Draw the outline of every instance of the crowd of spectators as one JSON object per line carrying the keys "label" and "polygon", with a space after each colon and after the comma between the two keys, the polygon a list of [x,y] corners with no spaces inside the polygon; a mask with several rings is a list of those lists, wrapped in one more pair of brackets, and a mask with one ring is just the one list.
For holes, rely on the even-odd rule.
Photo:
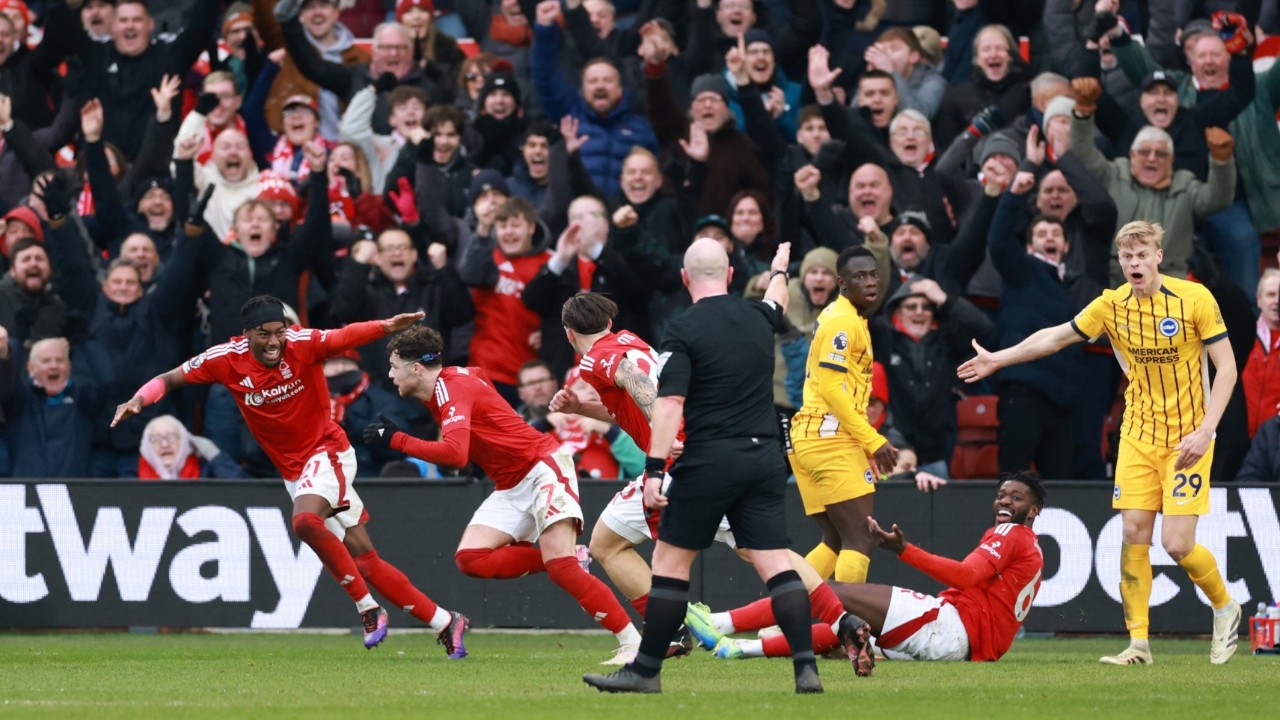
{"label": "crowd of spectators", "polygon": [[[1122,283],[1110,238],[1129,220],[1157,221],[1166,229],[1162,273],[1199,280],[1218,298],[1243,377],[1218,433],[1215,479],[1245,478],[1274,480],[1279,469],[1280,276],[1268,251],[1280,230],[1280,69],[1254,57],[1260,43],[1280,30],[1278,0],[261,0],[0,0],[0,476],[189,478],[273,474],[224,388],[187,388],[146,409],[144,421],[108,428],[112,410],[151,377],[239,333],[240,304],[259,293],[284,298],[302,325],[322,328],[420,310],[447,341],[447,363],[478,366],[526,419],[575,448],[584,477],[634,476],[640,451],[616,426],[547,412],[547,403],[577,365],[559,320],[563,301],[582,290],[605,293],[620,307],[616,325],[656,344],[667,322],[690,303],[680,277],[681,255],[695,236],[714,237],[731,255],[733,293],[761,296],[777,243],[792,242],[791,331],[778,337],[775,402],[782,417],[796,408],[815,316],[836,295],[835,255],[849,245],[867,245],[879,265],[882,291],[870,317],[875,355],[885,374],[876,397],[910,461],[900,468],[946,478],[962,390],[953,374],[975,338],[994,350],[1069,319],[1103,288]],[[1124,380],[1105,340],[1003,371],[977,390],[999,396],[1001,471],[1035,466],[1045,478],[1105,479],[1105,420]],[[326,362],[333,413],[358,449],[361,475],[419,471],[400,456],[364,447],[359,430],[381,414],[424,438],[437,432],[425,408],[399,398],[388,378],[384,341]]]}

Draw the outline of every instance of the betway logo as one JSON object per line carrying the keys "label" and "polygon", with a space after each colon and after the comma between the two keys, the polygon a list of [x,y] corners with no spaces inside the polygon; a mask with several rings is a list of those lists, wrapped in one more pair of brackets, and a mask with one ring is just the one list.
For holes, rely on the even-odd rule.
{"label": "betway logo", "polygon": [[[1048,538],[1059,545],[1062,559],[1055,575],[1044,578],[1034,606],[1051,607],[1070,602],[1082,593],[1096,568],[1099,584],[1114,601],[1119,603],[1120,557],[1123,522],[1118,512],[1103,526],[1095,543],[1083,521],[1068,509],[1048,507],[1035,519],[1034,528],[1042,543]],[[1238,495],[1242,512],[1222,510],[1227,507],[1227,488],[1212,488],[1210,499],[1211,514],[1200,517],[1195,539],[1217,558],[1220,572],[1233,599],[1244,605],[1254,600],[1244,579],[1232,579],[1229,566],[1228,538],[1250,537],[1256,550],[1271,592],[1257,599],[1269,599],[1280,593],[1280,524],[1270,490],[1263,488],[1233,488]],[[1155,570],[1150,601],[1152,608],[1170,602],[1180,591],[1178,584],[1157,568],[1174,565],[1174,574],[1186,576],[1160,545],[1162,518],[1156,517],[1150,556]],[[1198,587],[1195,592],[1202,603],[1210,605]]]}
{"label": "betway logo", "polygon": [[[36,602],[50,594],[42,572],[27,575],[27,535],[48,532],[73,602],[97,602],[109,563],[122,601],[148,601],[175,524],[188,539],[202,533],[212,533],[215,539],[181,548],[168,564],[168,580],[176,596],[190,603],[251,601],[250,580],[251,533],[256,538],[279,594],[279,603],[271,610],[254,610],[251,628],[299,628],[323,566],[310,548],[301,544],[296,555],[283,511],[275,507],[245,508],[245,516],[228,508],[206,505],[177,514],[175,507],[144,507],[136,528],[127,528],[120,507],[99,507],[87,540],[83,537],[65,484],[36,485],[39,507],[26,507],[27,485],[0,485],[0,506],[14,510],[0,526],[0,599],[17,604]],[[218,568],[215,576],[205,577],[200,570],[212,566]]]}

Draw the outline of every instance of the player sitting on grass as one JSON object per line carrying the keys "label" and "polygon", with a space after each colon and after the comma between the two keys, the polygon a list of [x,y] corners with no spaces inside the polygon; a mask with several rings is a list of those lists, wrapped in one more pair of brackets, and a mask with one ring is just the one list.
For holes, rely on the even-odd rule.
{"label": "player sitting on grass", "polygon": [[[891,656],[920,660],[997,660],[1007,652],[1017,631],[1029,612],[1042,579],[1043,559],[1032,524],[1044,506],[1045,491],[1037,475],[1029,472],[1007,474],[1000,482],[994,504],[995,525],[984,534],[979,545],[962,562],[934,555],[908,542],[897,524],[887,533],[871,518],[868,523],[881,548],[896,552],[902,560],[949,587],[937,597],[890,585],[831,582],[831,586],[848,612],[833,626],[814,625],[814,650],[821,653],[842,643],[859,676],[869,676],[874,666],[874,644]],[[724,659],[786,656],[790,652],[782,635],[756,640],[719,639],[716,656]],[[705,623],[695,624],[692,613],[686,620],[700,641]]]}

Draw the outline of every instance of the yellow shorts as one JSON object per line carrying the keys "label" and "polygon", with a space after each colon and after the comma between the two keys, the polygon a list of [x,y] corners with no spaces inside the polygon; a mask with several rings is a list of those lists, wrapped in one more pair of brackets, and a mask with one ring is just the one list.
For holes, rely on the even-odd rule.
{"label": "yellow shorts", "polygon": [[812,515],[824,512],[827,506],[871,494],[875,492],[875,477],[864,449],[845,438],[794,439],[794,454],[789,457],[806,514]]}
{"label": "yellow shorts", "polygon": [[1179,451],[1175,448],[1166,448],[1122,437],[1118,453],[1113,494],[1113,510],[1135,509],[1161,512],[1166,515],[1198,516],[1209,513],[1210,469],[1213,461],[1214,443],[1210,444],[1208,451],[1194,466],[1175,472],[1174,467]]}

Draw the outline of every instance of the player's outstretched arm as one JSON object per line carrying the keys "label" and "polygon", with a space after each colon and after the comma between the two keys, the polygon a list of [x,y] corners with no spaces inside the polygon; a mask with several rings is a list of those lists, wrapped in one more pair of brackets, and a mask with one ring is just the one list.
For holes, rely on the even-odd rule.
{"label": "player's outstretched arm", "polygon": [[161,375],[157,376],[142,386],[129,401],[118,405],[110,427],[114,428],[121,421],[140,413],[145,406],[153,404],[161,399],[170,391],[178,389],[187,385],[185,377],[178,367]]}
{"label": "player's outstretched arm", "polygon": [[417,322],[425,317],[425,312],[419,311],[412,313],[402,313],[382,321],[382,328],[385,333],[390,334],[399,332],[409,328]]}
{"label": "player's outstretched arm", "polygon": [[559,390],[553,397],[549,404],[549,411],[559,413],[574,414],[612,424],[615,420],[601,402],[584,401],[569,386]]}
{"label": "player's outstretched arm", "polygon": [[970,383],[975,382],[991,375],[1001,368],[1038,359],[1052,354],[1073,343],[1085,340],[1068,322],[1063,324],[1043,329],[1033,334],[1014,346],[995,352],[988,351],[974,340],[972,344],[977,354],[974,358],[960,365],[957,371],[958,377]]}

